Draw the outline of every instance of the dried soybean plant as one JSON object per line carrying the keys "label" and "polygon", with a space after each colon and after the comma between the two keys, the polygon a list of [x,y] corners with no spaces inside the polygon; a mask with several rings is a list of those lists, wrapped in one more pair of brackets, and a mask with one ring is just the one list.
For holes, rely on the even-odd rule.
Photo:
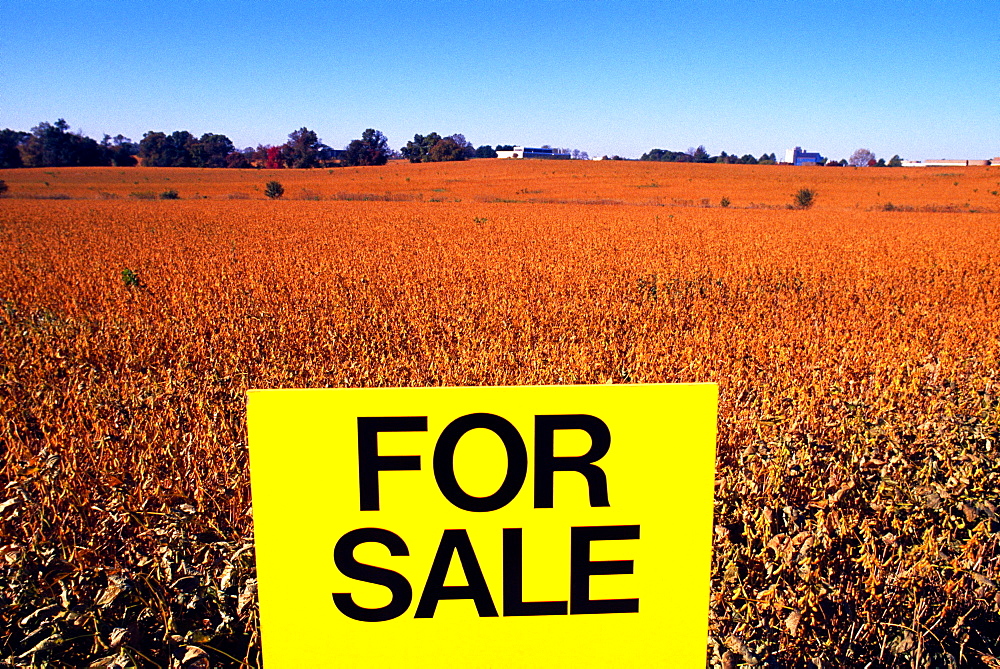
{"label": "dried soybean plant", "polygon": [[[260,660],[244,409],[247,388],[713,381],[722,387],[708,662],[716,666],[992,666],[998,639],[998,326],[997,230],[989,209],[992,171],[971,169],[963,179],[968,206],[933,172],[814,170],[807,174],[822,197],[808,210],[787,209],[789,167],[480,161],[454,165],[399,165],[328,173],[284,171],[287,192],[314,191],[319,199],[268,201],[240,171],[217,170],[206,177],[165,169],[182,198],[174,202],[128,198],[129,181],[114,170],[67,170],[56,173],[69,201],[7,197],[0,212],[0,482],[0,662],[14,666],[259,666]],[[5,173],[13,193],[31,193],[33,174]],[[729,207],[699,206],[725,195]],[[881,208],[889,198],[909,208]]]}

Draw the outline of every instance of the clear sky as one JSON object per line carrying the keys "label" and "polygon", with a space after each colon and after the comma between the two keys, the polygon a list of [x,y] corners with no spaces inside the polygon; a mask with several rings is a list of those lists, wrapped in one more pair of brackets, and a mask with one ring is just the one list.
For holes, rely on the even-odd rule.
{"label": "clear sky", "polygon": [[0,126],[22,130],[61,118],[93,138],[121,133],[138,141],[149,130],[223,133],[240,146],[283,143],[291,131],[306,125],[330,146],[341,147],[370,127],[380,129],[397,149],[416,133],[464,134],[474,144],[550,145],[635,158],[654,147],[680,151],[703,143],[711,153],[778,153],[797,145],[839,160],[861,146],[884,158],[989,158],[1000,155],[1000,14],[996,0],[909,0],[622,2],[611,0],[468,0],[283,2],[223,0],[137,2],[130,0],[3,0],[0,19]]}

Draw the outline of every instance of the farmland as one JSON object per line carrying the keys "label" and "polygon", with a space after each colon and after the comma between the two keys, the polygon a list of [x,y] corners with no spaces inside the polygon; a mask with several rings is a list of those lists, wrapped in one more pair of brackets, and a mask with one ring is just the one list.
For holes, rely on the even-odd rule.
{"label": "farmland", "polygon": [[[715,666],[1000,666],[1000,473],[996,462],[1000,427],[1000,168],[900,169],[483,160],[458,163],[294,171],[156,168],[67,168],[0,171],[9,188],[0,208],[0,664],[64,666],[222,666],[257,665],[259,649],[244,394],[250,388],[685,382],[718,382],[720,402],[713,569],[707,661]],[[813,207],[793,208],[793,195],[804,187],[816,193]],[[264,198],[269,179],[284,184],[283,199]]]}

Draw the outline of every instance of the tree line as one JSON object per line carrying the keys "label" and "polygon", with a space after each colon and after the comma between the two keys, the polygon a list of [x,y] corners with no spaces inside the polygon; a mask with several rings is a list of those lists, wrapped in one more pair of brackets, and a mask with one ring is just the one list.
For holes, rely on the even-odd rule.
{"label": "tree line", "polygon": [[278,146],[266,145],[238,149],[226,134],[206,133],[198,137],[184,130],[171,132],[148,131],[138,143],[120,134],[114,137],[107,135],[99,142],[78,132],[73,132],[63,118],[54,123],[43,122],[28,132],[6,129],[0,131],[0,168],[88,166],[133,166],[139,164],[158,167],[248,168],[253,167],[282,168],[308,168],[332,164],[347,165],[384,165],[393,154],[384,135],[376,130],[370,129],[338,151],[322,143],[315,132],[304,127],[289,134],[287,142]]}
{"label": "tree line", "polygon": [[[0,130],[0,169],[24,167],[101,166],[131,166],[139,164],[156,167],[261,168],[267,169],[381,165],[394,158],[402,158],[414,162],[436,162],[497,157],[497,151],[514,149],[512,145],[482,145],[477,148],[461,134],[443,136],[434,131],[426,135],[417,134],[397,151],[390,148],[387,138],[380,131],[369,128],[342,149],[335,149],[323,143],[314,131],[304,127],[290,133],[286,142],[280,145],[262,145],[238,149],[226,135],[207,132],[199,137],[183,130],[167,133],[156,131],[146,132],[138,143],[120,134],[113,137],[106,134],[100,142],[72,130],[63,118],[54,123],[42,122],[28,132],[6,129]],[[758,157],[748,154],[741,156],[725,152],[712,156],[703,145],[682,152],[655,148],[642,155],[643,161],[768,165],[778,163],[775,153],[765,153]],[[823,159],[817,164],[832,166],[902,166],[902,160],[897,154],[887,162],[866,149],[857,149],[848,160],[835,161]],[[585,151],[561,149],[578,159],[588,159]]]}
{"label": "tree line", "polygon": [[765,165],[778,163],[774,153],[764,153],[759,158],[747,153],[741,157],[734,154],[728,154],[724,151],[713,157],[702,144],[696,148],[690,148],[686,151],[673,151],[655,148],[642,155],[639,160],[649,161],[672,162],[715,163],[738,164],[761,164]]}
{"label": "tree line", "polygon": [[289,134],[286,142],[280,145],[261,145],[239,149],[225,134],[205,133],[199,137],[183,130],[168,133],[150,130],[137,142],[120,134],[114,137],[107,135],[99,142],[71,129],[63,118],[54,123],[42,122],[28,132],[8,129],[0,130],[0,169],[28,167],[105,166],[199,167],[208,168],[308,168],[315,167],[383,165],[391,158],[404,158],[414,162],[435,162],[497,157],[497,150],[512,149],[512,145],[483,146],[476,148],[461,134],[442,136],[435,132],[425,135],[418,134],[398,151],[392,150],[384,134],[370,127],[342,149],[335,149],[323,143],[314,131],[303,127]]}
{"label": "tree line", "polygon": [[[763,165],[773,165],[779,163],[774,153],[764,153],[758,159],[748,153],[740,157],[735,154],[728,154],[724,151],[713,157],[702,145],[696,148],[690,148],[686,151],[673,151],[655,148],[642,155],[640,160],[647,161],[740,164]],[[825,158],[820,159],[816,164],[823,166],[848,166],[897,167],[902,166],[902,160],[899,155],[895,155],[887,161],[883,159],[877,159],[874,153],[867,149],[858,149],[847,159],[836,161]],[[613,159],[619,159],[616,155]]]}

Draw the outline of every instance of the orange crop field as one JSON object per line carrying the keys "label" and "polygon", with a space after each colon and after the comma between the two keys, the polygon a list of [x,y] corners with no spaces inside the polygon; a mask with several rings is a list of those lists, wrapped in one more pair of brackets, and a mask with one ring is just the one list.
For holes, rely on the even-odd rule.
{"label": "orange crop field", "polygon": [[[0,170],[8,187],[0,206],[0,666],[203,667],[261,665],[246,432],[246,390],[256,388],[710,382],[720,384],[714,544],[706,664],[715,667],[1000,667],[1000,321],[1000,168],[837,168],[629,162],[475,160],[320,170],[249,170],[158,168],[73,168]],[[282,199],[263,196],[271,179],[285,186]],[[814,194],[812,207],[799,207],[794,195],[805,188]]]}

